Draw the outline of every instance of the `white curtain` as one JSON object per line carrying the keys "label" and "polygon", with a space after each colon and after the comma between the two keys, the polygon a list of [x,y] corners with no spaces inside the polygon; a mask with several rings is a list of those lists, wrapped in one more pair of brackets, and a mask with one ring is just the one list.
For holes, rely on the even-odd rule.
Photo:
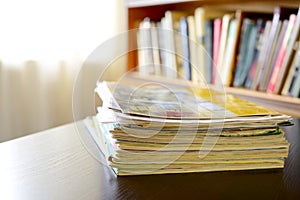
{"label": "white curtain", "polygon": [[[72,92],[75,78],[86,58],[95,48],[108,39],[121,32],[126,30],[126,24],[127,14],[123,0],[115,0],[111,1],[99,0],[4,0],[0,2],[0,142],[8,140],[66,123],[72,122]],[[115,70],[119,72],[125,70],[125,65],[119,65]],[[118,73],[110,73],[116,76]],[[109,79],[117,78],[113,76]]]}

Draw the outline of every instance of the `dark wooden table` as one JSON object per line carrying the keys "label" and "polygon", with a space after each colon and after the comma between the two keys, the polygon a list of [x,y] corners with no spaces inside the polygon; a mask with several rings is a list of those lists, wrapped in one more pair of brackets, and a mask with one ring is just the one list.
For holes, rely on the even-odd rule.
{"label": "dark wooden table", "polygon": [[259,170],[181,174],[122,177],[117,178],[111,170],[99,162],[100,155],[98,150],[81,123],[77,123],[77,128],[73,123],[0,144],[0,199],[100,199],[265,199],[300,199],[300,121],[295,118],[295,125],[291,127],[284,127],[287,138],[291,144],[288,158],[286,159],[284,169],[276,170]]}

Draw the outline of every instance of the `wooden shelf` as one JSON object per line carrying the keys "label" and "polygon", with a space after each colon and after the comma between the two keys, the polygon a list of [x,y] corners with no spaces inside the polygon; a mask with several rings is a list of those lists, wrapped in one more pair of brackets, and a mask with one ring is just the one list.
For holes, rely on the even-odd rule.
{"label": "wooden shelf", "polygon": [[[202,5],[212,5],[216,6],[223,5],[227,4],[229,8],[230,6],[231,5],[236,4],[241,5],[250,4],[253,6],[254,2],[256,4],[266,4],[269,6],[268,7],[276,5],[280,5],[285,6],[294,7],[299,5],[299,2],[294,0],[262,0],[242,0],[244,1],[238,0],[127,0],[127,7],[130,8],[152,7],[156,6],[165,5],[171,6],[175,4],[187,6],[197,5],[195,6]],[[261,8],[264,9],[266,8]]]}
{"label": "wooden shelf", "polygon": [[151,6],[162,5],[178,3],[183,3],[196,2],[198,1],[192,0],[128,0],[127,3],[127,7],[130,8],[144,7]]}

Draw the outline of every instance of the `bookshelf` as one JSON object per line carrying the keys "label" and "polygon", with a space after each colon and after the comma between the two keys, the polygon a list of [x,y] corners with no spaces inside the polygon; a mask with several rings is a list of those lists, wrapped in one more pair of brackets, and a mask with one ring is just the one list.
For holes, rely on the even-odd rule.
{"label": "bookshelf", "polygon": [[[246,11],[266,13],[273,13],[276,6],[281,6],[293,8],[299,8],[299,2],[294,0],[265,0],[261,1],[257,0],[248,0],[244,1],[236,0],[168,0],[164,1],[160,0],[127,0],[128,18],[128,30],[134,29],[138,28],[139,24],[145,17],[149,17],[151,20],[158,21],[164,16],[167,10],[177,10],[186,12],[189,15],[193,15],[197,7],[203,6],[226,10],[233,12],[239,9]],[[251,100],[289,115],[296,117],[300,117],[300,99],[292,97],[251,90],[250,89],[230,87],[226,87],[226,92]],[[137,51],[131,51],[128,55],[128,71],[134,69],[138,64],[138,58]],[[133,38],[129,38],[129,45],[133,42]],[[137,78],[136,73],[133,77]]]}

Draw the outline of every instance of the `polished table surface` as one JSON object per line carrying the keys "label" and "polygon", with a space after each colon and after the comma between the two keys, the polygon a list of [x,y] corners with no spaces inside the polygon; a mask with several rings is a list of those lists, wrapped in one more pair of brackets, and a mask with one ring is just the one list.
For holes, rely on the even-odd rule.
{"label": "polished table surface", "polygon": [[285,162],[285,169],[271,170],[257,170],[180,174],[121,177],[117,178],[111,170],[100,162],[101,155],[81,123],[63,125],[59,127],[0,144],[0,199],[100,199],[300,199],[300,121],[295,119],[295,125],[291,127],[283,127],[286,132],[286,136],[290,143],[289,155]]}

